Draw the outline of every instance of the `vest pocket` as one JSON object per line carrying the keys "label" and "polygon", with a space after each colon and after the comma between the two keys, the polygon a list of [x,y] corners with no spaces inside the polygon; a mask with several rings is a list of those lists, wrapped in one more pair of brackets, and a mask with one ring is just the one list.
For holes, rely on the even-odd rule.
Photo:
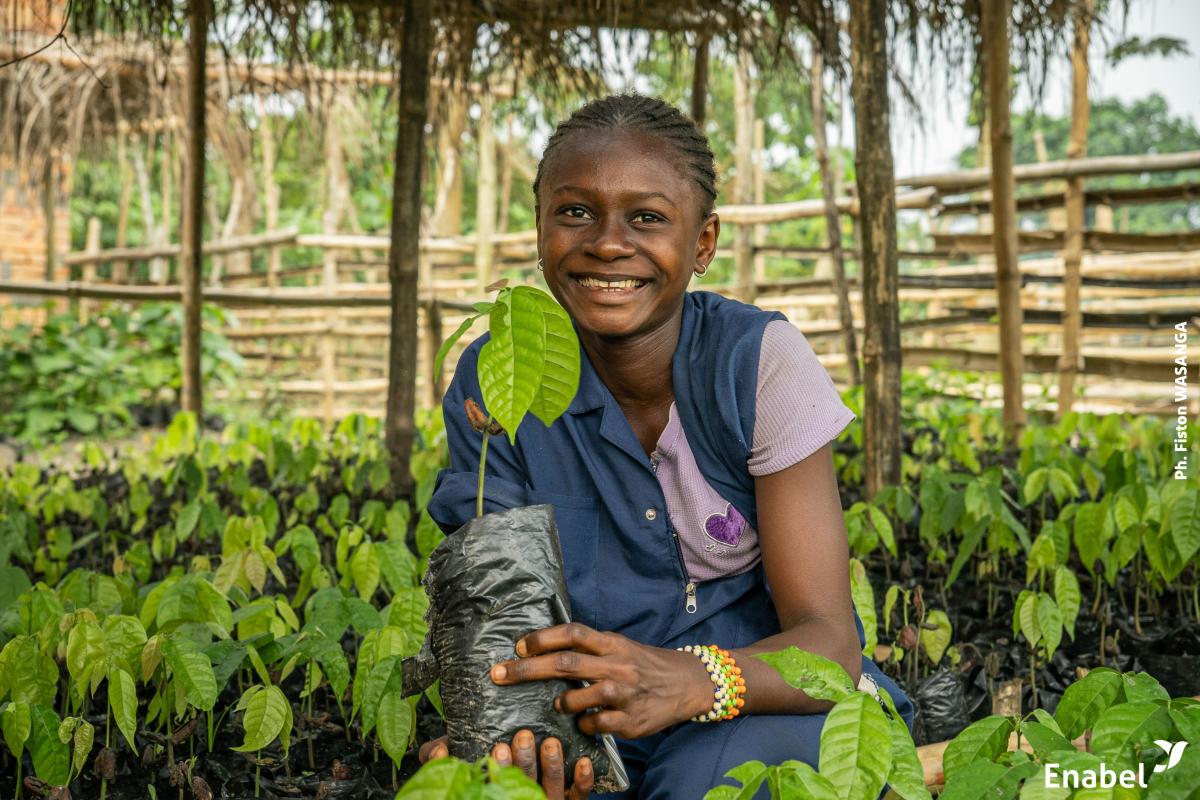
{"label": "vest pocket", "polygon": [[554,507],[554,516],[564,563],[564,573],[571,604],[572,619],[600,630],[603,622],[600,612],[599,586],[597,572],[599,503],[595,497],[558,494],[530,489],[527,493],[529,504],[548,504]]}

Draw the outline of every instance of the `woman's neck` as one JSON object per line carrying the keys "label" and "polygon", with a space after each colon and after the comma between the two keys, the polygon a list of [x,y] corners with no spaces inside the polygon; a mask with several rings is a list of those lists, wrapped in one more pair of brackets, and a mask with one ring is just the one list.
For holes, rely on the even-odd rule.
{"label": "woman's neck", "polygon": [[667,404],[673,399],[672,372],[672,361],[679,340],[683,310],[681,304],[677,312],[659,327],[633,337],[617,339],[600,337],[581,332],[579,338],[597,374],[621,406],[647,407]]}

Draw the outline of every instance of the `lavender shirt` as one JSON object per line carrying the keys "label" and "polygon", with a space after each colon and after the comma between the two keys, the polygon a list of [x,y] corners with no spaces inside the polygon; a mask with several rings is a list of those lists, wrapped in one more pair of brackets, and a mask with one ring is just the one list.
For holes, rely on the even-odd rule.
{"label": "lavender shirt", "polygon": [[[754,476],[772,474],[805,459],[840,434],[856,415],[844,405],[831,379],[802,333],[785,319],[768,322],[762,338],[757,379],[755,425],[747,471]],[[671,525],[678,534],[689,579],[698,582],[741,573],[755,566],[761,558],[757,534],[740,513],[711,487],[702,474],[689,447],[673,402],[667,424],[650,456],[666,500]]]}

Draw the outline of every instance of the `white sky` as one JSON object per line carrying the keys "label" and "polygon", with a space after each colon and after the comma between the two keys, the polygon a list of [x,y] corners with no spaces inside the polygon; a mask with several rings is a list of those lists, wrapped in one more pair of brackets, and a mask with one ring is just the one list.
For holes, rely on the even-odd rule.
{"label": "white sky", "polygon": [[[1091,81],[1089,91],[1094,99],[1115,97],[1127,102],[1156,92],[1164,96],[1173,115],[1188,117],[1200,125],[1200,3],[1196,0],[1132,0],[1125,31],[1110,30],[1107,43],[1093,31],[1090,50]],[[963,79],[952,94],[934,83],[938,101],[925,106],[924,131],[920,130],[916,119],[894,99],[893,134],[895,165],[897,176],[952,169],[954,155],[977,138],[977,130],[966,126],[968,83]],[[1191,55],[1166,59],[1159,57],[1131,57],[1112,68],[1104,58],[1110,44],[1135,35],[1142,37],[1169,36],[1185,40]],[[1065,59],[1050,66],[1040,107],[1045,113],[1070,115],[1070,64]],[[1014,111],[1026,110],[1033,104],[1025,87],[1021,86],[1014,101]],[[925,92],[917,92],[918,97],[928,97]]]}

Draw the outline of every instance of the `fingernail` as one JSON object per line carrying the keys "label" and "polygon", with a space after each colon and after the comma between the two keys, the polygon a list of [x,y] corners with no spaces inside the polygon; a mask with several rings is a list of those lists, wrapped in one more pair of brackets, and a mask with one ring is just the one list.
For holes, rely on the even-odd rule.
{"label": "fingernail", "polygon": [[550,757],[557,757],[559,753],[559,746],[556,741],[550,740],[545,745],[545,750]]}
{"label": "fingernail", "polygon": [[561,712],[561,698],[556,697],[553,702],[553,706],[555,710]]}
{"label": "fingernail", "polygon": [[527,655],[527,647],[525,642],[523,639],[516,642],[515,650],[519,656],[524,657]]}
{"label": "fingernail", "polygon": [[497,681],[505,679],[507,671],[504,665],[498,664],[493,667],[492,672],[492,676],[493,680]]}
{"label": "fingernail", "polygon": [[533,734],[525,729],[517,734],[515,741],[518,747],[522,749],[528,749],[532,747],[533,743]]}
{"label": "fingernail", "polygon": [[585,777],[591,775],[591,768],[589,763],[583,762],[580,767],[580,771],[581,775]]}

